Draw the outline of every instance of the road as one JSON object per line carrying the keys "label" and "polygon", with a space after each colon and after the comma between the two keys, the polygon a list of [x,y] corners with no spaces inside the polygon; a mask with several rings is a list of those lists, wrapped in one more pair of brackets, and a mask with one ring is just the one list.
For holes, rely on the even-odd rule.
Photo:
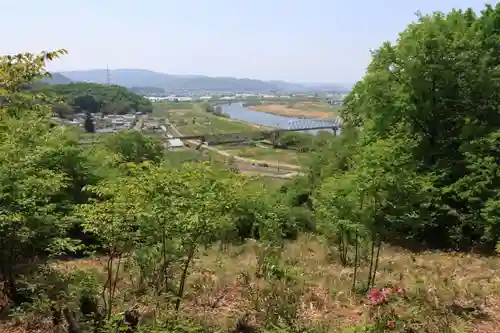
{"label": "road", "polygon": [[[213,151],[223,156],[233,158],[235,162],[241,162],[235,165],[242,173],[277,178],[288,179],[300,174],[301,166],[284,163],[279,163],[279,171],[278,169],[278,161],[259,160],[232,155],[227,152],[205,144],[201,144],[201,148]],[[169,130],[176,136],[182,136],[179,130],[170,122]],[[192,145],[200,146],[200,142],[193,140],[185,140]]]}
{"label": "road", "polygon": [[[278,163],[276,160],[272,161],[268,160],[259,160],[248,158],[242,157],[228,153],[227,151],[221,150],[212,146],[209,146],[205,144],[201,144],[201,148],[213,151],[223,156],[228,157],[232,157],[236,161],[242,162],[253,165],[258,166],[271,168],[278,167]],[[300,166],[296,165],[288,164],[279,162],[279,170],[293,170],[298,171],[302,169]],[[199,141],[187,141],[195,145],[199,145]]]}

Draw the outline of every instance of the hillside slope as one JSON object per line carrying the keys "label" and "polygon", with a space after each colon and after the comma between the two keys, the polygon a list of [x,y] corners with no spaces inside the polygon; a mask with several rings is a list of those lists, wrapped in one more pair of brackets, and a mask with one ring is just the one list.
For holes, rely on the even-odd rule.
{"label": "hillside slope", "polygon": [[68,84],[73,82],[71,79],[59,73],[52,73],[52,77],[48,77],[41,80],[42,83],[51,84],[51,85],[60,84]]}

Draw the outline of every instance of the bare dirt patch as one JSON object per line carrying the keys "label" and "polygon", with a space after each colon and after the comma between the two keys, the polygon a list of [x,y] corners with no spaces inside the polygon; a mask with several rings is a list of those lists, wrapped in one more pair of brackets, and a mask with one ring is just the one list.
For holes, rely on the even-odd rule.
{"label": "bare dirt patch", "polygon": [[252,110],[257,111],[278,115],[286,117],[307,118],[312,118],[316,119],[329,118],[336,116],[336,114],[332,112],[319,111],[311,110],[304,110],[288,106],[289,105],[273,104],[268,104],[264,105],[252,106],[247,107]]}

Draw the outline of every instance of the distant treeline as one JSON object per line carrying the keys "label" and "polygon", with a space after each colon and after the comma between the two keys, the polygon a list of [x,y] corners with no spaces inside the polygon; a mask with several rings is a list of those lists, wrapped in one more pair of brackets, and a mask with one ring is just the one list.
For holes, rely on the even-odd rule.
{"label": "distant treeline", "polygon": [[114,85],[110,86],[92,83],[71,83],[69,84],[47,85],[36,85],[33,89],[44,92],[49,95],[61,97],[63,101],[63,104],[54,105],[53,111],[61,117],[71,117],[74,113],[85,112],[94,113],[101,112],[105,114],[125,114],[139,111],[147,113],[152,112],[152,104],[150,100],[132,92],[124,87]]}

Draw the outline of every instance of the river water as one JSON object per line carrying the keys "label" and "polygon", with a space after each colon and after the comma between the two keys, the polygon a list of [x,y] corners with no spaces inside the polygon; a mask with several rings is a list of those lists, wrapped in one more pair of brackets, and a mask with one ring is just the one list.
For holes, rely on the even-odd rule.
{"label": "river water", "polygon": [[[289,129],[289,121],[299,121],[304,119],[297,118],[291,117],[287,117],[271,114],[263,112],[255,111],[243,106],[243,103],[237,103],[218,105],[223,113],[228,115],[232,119],[243,121],[252,124],[270,127],[285,129]],[[307,119],[313,123],[317,123],[318,127],[324,124],[320,120],[316,121],[309,119]],[[315,130],[310,131],[303,131],[311,134],[315,134],[319,131]],[[333,132],[330,130],[324,130],[326,131]]]}

